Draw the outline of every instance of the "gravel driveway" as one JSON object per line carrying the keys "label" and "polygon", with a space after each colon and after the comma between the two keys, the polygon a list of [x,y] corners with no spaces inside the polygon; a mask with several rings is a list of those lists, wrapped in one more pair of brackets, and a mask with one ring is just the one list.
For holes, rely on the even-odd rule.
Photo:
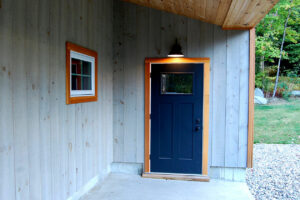
{"label": "gravel driveway", "polygon": [[300,145],[274,144],[255,144],[254,147],[254,165],[253,169],[247,169],[246,178],[247,183],[251,192],[254,196],[256,200],[270,200],[275,199],[286,200],[300,200]]}

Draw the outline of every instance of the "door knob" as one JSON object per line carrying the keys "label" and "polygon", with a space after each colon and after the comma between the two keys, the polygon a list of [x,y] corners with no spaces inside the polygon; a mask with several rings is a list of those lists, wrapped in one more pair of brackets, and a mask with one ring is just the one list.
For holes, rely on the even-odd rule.
{"label": "door knob", "polygon": [[200,126],[196,126],[195,129],[196,132],[200,132],[201,131],[201,127]]}

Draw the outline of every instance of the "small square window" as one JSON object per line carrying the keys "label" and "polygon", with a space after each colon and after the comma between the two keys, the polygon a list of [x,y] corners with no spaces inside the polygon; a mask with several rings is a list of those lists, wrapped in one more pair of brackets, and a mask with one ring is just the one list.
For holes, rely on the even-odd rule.
{"label": "small square window", "polygon": [[193,73],[162,73],[161,76],[161,94],[182,95],[186,95],[193,94]]}
{"label": "small square window", "polygon": [[67,97],[66,99],[68,104],[78,103],[92,101],[97,101],[97,54],[96,52],[67,42],[67,56],[66,60],[67,66],[66,65],[67,71],[67,88]]}

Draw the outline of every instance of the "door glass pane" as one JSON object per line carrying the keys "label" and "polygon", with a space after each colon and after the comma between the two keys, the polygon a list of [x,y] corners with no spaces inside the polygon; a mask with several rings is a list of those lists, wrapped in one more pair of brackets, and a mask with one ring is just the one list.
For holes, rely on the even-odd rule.
{"label": "door glass pane", "polygon": [[80,60],[78,59],[72,58],[72,73],[71,77],[72,84],[71,82],[72,88],[72,90],[91,90],[92,88],[92,63],[87,61]]}
{"label": "door glass pane", "polygon": [[193,92],[193,73],[162,73],[161,76],[161,94],[192,94]]}

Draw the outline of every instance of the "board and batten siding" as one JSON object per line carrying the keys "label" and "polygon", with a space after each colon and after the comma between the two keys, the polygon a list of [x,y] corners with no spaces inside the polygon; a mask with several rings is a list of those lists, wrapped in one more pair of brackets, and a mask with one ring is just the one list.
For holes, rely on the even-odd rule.
{"label": "board and batten siding", "polygon": [[[113,53],[112,45],[113,39],[113,2],[104,0],[91,1],[81,0],[41,0],[37,1],[31,0],[18,1],[14,0],[2,0],[0,11],[0,200],[60,200],[67,199],[94,177],[104,178],[109,171],[110,164],[113,159],[112,146],[113,128],[112,124],[113,102],[113,65],[112,61]],[[95,102],[72,105],[66,105],[65,94],[65,44],[66,40],[97,51],[99,59],[98,70],[98,78],[99,100]]]}
{"label": "board and batten siding", "polygon": [[166,57],[174,41],[178,38],[186,57],[209,57],[211,61],[210,99],[209,156],[209,165],[216,167],[238,167],[245,168],[247,159],[248,93],[249,49],[249,31],[226,31],[217,26],[176,15],[115,0],[114,5],[114,61],[113,90],[113,113],[114,127],[113,131],[114,157],[114,163],[143,163],[144,159],[144,58],[149,57]]}

